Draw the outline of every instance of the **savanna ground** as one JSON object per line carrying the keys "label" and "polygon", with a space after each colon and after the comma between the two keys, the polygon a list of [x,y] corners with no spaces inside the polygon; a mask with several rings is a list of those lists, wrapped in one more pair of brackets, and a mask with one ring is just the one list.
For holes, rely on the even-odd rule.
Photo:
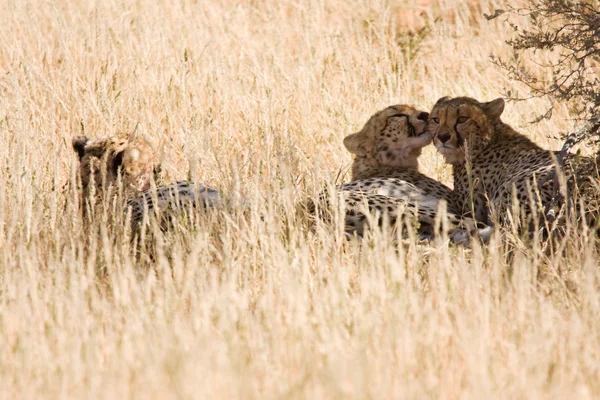
{"label": "savanna ground", "polygon": [[[297,205],[326,185],[346,180],[350,156],[342,146],[342,137],[359,129],[373,112],[394,103],[410,103],[427,110],[442,95],[469,95],[484,101],[501,96],[504,90],[527,93],[490,62],[489,54],[508,55],[509,27],[499,18],[488,22],[480,16],[504,5],[502,1],[432,2],[396,1],[210,1],[16,1],[0,2],[0,392],[2,398],[485,398],[596,397],[600,396],[600,301],[597,245],[588,233],[572,233],[559,251],[552,253],[538,244],[496,236],[488,247],[458,248],[441,239],[424,247],[409,239],[398,245],[379,232],[363,242],[344,240],[340,224],[312,232]],[[121,228],[98,222],[84,231],[73,189],[62,190],[76,169],[70,138],[82,132],[94,138],[137,128],[162,154],[165,181],[189,177],[222,189],[233,200],[244,198],[231,212],[202,216],[152,244],[154,258],[136,261]],[[561,142],[550,137],[574,128],[567,107],[559,104],[552,118],[532,126],[527,123],[549,106],[546,99],[507,104],[504,119],[547,148],[559,149]],[[421,171],[449,183],[452,174],[431,146],[421,158]],[[544,75],[533,63],[525,61],[532,71]]]}

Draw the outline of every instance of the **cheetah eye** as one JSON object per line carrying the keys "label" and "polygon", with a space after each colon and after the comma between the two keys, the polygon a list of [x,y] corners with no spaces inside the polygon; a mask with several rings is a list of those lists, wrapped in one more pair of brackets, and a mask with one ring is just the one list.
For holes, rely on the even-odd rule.
{"label": "cheetah eye", "polygon": [[74,138],[72,142],[73,149],[75,150],[79,157],[79,159],[83,158],[85,155],[85,147],[87,143],[89,140],[87,137],[83,136],[79,136],[75,138]]}
{"label": "cheetah eye", "polygon": [[439,124],[439,118],[435,117],[431,119],[433,120],[432,121],[437,124]]}
{"label": "cheetah eye", "polygon": [[467,121],[468,119],[468,117],[462,116],[463,117],[459,117],[457,120],[458,123],[463,123]]}

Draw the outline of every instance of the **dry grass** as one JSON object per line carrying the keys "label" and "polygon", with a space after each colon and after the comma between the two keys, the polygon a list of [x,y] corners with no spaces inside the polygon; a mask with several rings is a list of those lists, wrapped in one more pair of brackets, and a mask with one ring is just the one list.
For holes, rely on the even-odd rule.
{"label": "dry grass", "polygon": [[[343,136],[358,129],[374,111],[393,103],[411,103],[427,109],[442,95],[470,95],[485,101],[500,96],[504,88],[523,91],[489,62],[488,53],[506,54],[507,26],[478,16],[501,6],[500,1],[435,2],[422,14],[412,1],[197,1],[101,2],[20,0],[0,2],[0,346],[0,385],[3,398],[482,398],[599,397],[600,393],[600,306],[597,246],[587,233],[571,234],[562,251],[551,254],[536,244],[506,243],[497,236],[490,247],[465,250],[440,241],[427,248],[410,242],[397,246],[380,233],[362,243],[345,241],[339,228],[311,233],[296,213],[295,205],[333,180],[351,161],[341,142]],[[60,189],[73,173],[75,158],[69,140],[79,132],[98,137],[137,126],[163,153],[167,179],[191,177],[245,199],[247,210],[205,217],[155,244],[155,261],[135,262],[120,229],[99,223],[84,232],[71,193],[64,197]],[[545,146],[558,149],[560,143],[547,137],[573,127],[565,106],[552,119],[531,127],[526,122],[548,105],[540,100],[508,105],[504,118]],[[422,171],[448,182],[451,174],[431,147],[422,158]],[[432,29],[419,44],[405,36],[408,28],[430,20]]]}

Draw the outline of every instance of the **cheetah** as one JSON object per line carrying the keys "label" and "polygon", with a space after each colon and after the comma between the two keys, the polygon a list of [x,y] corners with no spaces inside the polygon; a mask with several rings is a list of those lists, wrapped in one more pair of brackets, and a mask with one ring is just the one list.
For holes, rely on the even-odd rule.
{"label": "cheetah", "polygon": [[[460,215],[471,215],[478,221],[491,225],[496,221],[505,225],[508,221],[509,211],[516,207],[521,217],[517,223],[523,227],[528,226],[530,230],[543,221],[545,206],[551,202],[555,191],[553,179],[547,179],[554,174],[558,152],[545,150],[501,120],[505,104],[502,98],[483,103],[468,97],[442,97],[435,104],[429,117],[429,125],[433,135],[433,141],[438,151],[453,168],[455,202],[459,207]],[[563,171],[567,182],[573,174],[569,161]],[[590,160],[584,160],[584,164],[590,166]],[[512,203],[515,198],[519,203]]]}
{"label": "cheetah", "polygon": [[[587,226],[594,227],[598,232],[600,229],[600,153],[596,153],[595,157],[581,157],[577,153],[568,158],[568,163],[566,163],[567,175],[571,175],[574,177],[567,181],[567,192],[572,205],[578,210],[577,217],[585,220]],[[583,211],[583,213],[578,212]]]}
{"label": "cheetah", "polygon": [[72,142],[73,148],[79,159],[79,173],[82,189],[81,197],[83,217],[88,216],[91,209],[99,204],[105,204],[118,194],[118,184],[122,182],[122,196],[126,201],[125,210],[130,210],[132,227],[136,233],[145,217],[158,214],[161,219],[161,227],[165,228],[173,214],[188,207],[211,207],[225,204],[222,195],[218,190],[196,183],[185,181],[178,182],[153,188],[151,186],[155,178],[159,164],[156,155],[148,142],[134,134],[119,133],[113,136],[99,139],[90,139],[84,136],[75,137]]}
{"label": "cheetah", "polygon": [[344,138],[343,143],[347,150],[354,155],[352,166],[352,183],[346,184],[356,189],[361,189],[367,184],[374,186],[372,179],[377,179],[379,183],[377,187],[384,191],[379,193],[395,197],[403,197],[403,193],[396,193],[405,183],[409,183],[417,187],[423,194],[446,200],[449,204],[450,210],[453,211],[453,192],[449,187],[419,172],[418,167],[418,158],[421,154],[423,148],[432,142],[432,135],[427,126],[428,113],[407,105],[394,105],[375,113],[367,122],[361,130]]}
{"label": "cheetah", "polygon": [[[378,216],[375,221],[380,225],[384,224],[383,214],[387,214],[391,227],[396,223],[403,213],[416,217],[420,225],[419,232],[429,238],[433,230],[438,209],[442,200],[448,203],[448,217],[451,235],[462,233],[455,237],[455,241],[465,241],[463,228],[474,234],[478,228],[487,229],[481,223],[479,227],[473,219],[460,220],[455,214],[452,206],[448,201],[452,196],[452,190],[441,183],[420,173],[418,169],[418,158],[422,149],[433,141],[427,125],[428,114],[407,105],[394,105],[381,110],[372,116],[360,131],[346,137],[343,142],[345,147],[355,155],[352,166],[352,181],[336,188],[337,192],[342,196],[346,210],[345,219],[346,233],[361,236],[369,219],[367,215],[375,212]],[[320,195],[320,203],[327,207],[327,192]]]}

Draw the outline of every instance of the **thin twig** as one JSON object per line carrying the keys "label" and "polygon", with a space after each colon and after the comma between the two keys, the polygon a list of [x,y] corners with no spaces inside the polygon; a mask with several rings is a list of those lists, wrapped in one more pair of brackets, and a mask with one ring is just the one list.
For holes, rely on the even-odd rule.
{"label": "thin twig", "polygon": [[496,9],[494,12],[494,14],[489,15],[485,13],[483,13],[483,15],[488,21],[496,18],[505,13],[507,11],[500,9]]}

